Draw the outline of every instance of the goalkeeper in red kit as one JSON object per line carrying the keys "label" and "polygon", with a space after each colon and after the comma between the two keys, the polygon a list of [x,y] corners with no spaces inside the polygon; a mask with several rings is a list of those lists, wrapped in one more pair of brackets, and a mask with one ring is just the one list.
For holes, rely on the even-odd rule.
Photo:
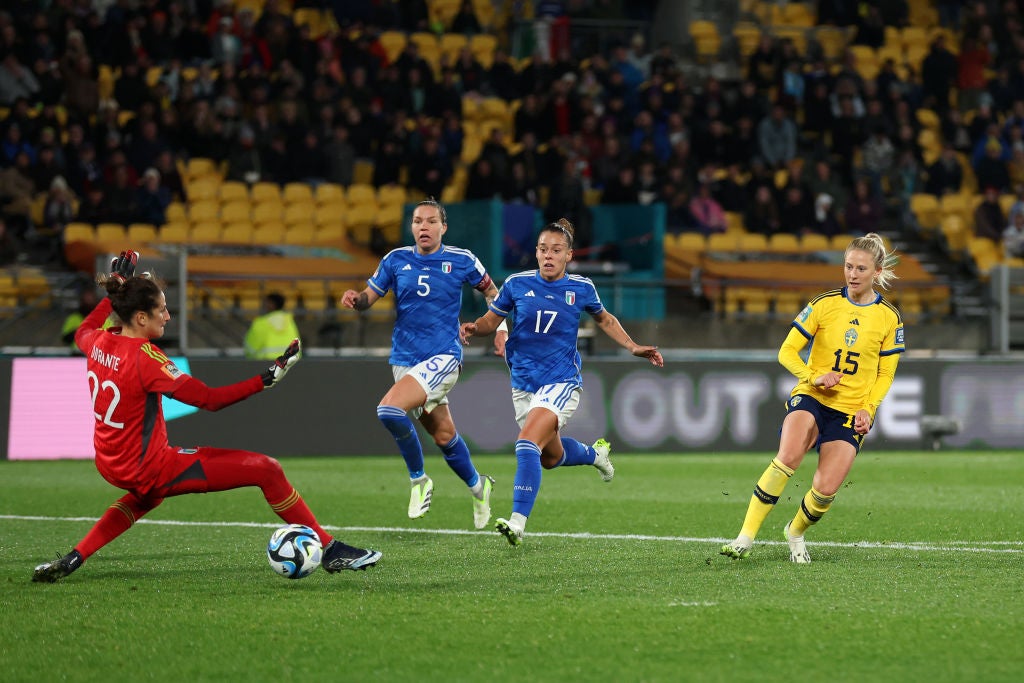
{"label": "goalkeeper in red kit", "polygon": [[[207,447],[181,448],[169,445],[161,401],[162,394],[198,408],[217,411],[276,385],[298,359],[298,339],[261,374],[225,387],[211,387],[179,370],[152,341],[161,337],[170,318],[163,290],[150,274],[134,275],[139,254],[127,250],[113,261],[110,274],[98,279],[108,294],[85,319],[75,334],[75,343],[86,356],[95,423],[94,441],[96,468],[107,482],[128,492],[112,505],[70,553],[35,568],[32,581],[53,582],[74,572],[94,553],[129,529],[135,522],[171,496],[228,490],[257,485],[273,511],[286,523],[307,525],[317,533],[324,548],[322,566],[329,572],[364,569],[377,563],[382,553],[346,545],[325,531],[286,477],[278,461],[256,452]],[[112,310],[124,325],[106,330],[100,329]]]}

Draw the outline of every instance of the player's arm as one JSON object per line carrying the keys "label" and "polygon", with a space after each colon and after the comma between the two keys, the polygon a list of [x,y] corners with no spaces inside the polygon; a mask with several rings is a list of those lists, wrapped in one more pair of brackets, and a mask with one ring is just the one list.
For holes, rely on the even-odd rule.
{"label": "player's arm", "polygon": [[[496,331],[494,341],[494,355],[504,357],[505,346],[509,335],[507,321],[503,319],[499,324]],[[486,302],[489,308],[498,294],[498,289],[494,284],[488,274],[484,278],[475,288],[483,293]],[[467,342],[469,338],[464,338],[463,343]]]}
{"label": "player's arm", "polygon": [[255,376],[234,384],[220,387],[210,387],[200,380],[191,376],[186,376],[173,391],[169,394],[172,398],[192,406],[209,411],[217,411],[241,401],[261,391],[265,388],[260,376]]}
{"label": "player's arm", "polygon": [[299,359],[300,343],[296,338],[283,353],[275,359],[274,363],[261,374],[231,385],[220,387],[211,387],[196,378],[186,375],[177,379],[173,388],[167,393],[177,400],[205,410],[216,411],[245,399],[254,394],[276,385]]}
{"label": "player's arm", "polygon": [[602,310],[592,316],[600,329],[611,339],[637,357],[647,358],[652,364],[658,367],[663,367],[664,363],[662,356],[656,346],[650,346],[640,345],[634,342],[622,326],[617,317],[606,310]]}
{"label": "player's arm", "polygon": [[460,330],[460,337],[464,344],[468,344],[469,339],[474,336],[486,336],[494,333],[504,319],[493,311],[489,310],[475,321],[471,322],[463,323]]}
{"label": "player's arm", "polygon": [[869,394],[867,408],[873,417],[883,399],[887,394],[894,380],[895,374],[899,359],[899,354],[894,354],[880,357],[876,379]]}
{"label": "player's arm", "polygon": [[89,350],[92,346],[93,338],[101,330],[104,323],[109,316],[112,310],[112,306],[109,298],[104,297],[97,305],[84,319],[77,329],[74,336],[74,341],[76,345],[83,353],[88,354]]}
{"label": "player's arm", "polygon": [[843,374],[830,371],[815,377],[813,369],[802,360],[799,354],[802,349],[807,345],[808,339],[801,330],[794,326],[790,330],[779,351],[778,360],[787,370],[801,381],[827,389],[839,384]]}
{"label": "player's arm", "polygon": [[381,296],[371,287],[367,286],[363,291],[357,292],[351,289],[346,291],[342,296],[341,300],[342,306],[359,311],[364,311],[370,308]]}

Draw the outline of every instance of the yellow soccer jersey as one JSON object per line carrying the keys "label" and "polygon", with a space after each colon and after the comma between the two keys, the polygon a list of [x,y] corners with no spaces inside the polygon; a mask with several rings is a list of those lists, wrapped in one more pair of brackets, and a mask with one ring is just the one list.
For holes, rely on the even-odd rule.
{"label": "yellow soccer jersey", "polygon": [[[856,304],[849,300],[845,288],[827,291],[813,299],[798,315],[791,326],[812,344],[806,366],[796,373],[800,380],[791,395],[802,394],[811,396],[826,406],[847,414],[853,414],[862,409],[867,409],[873,414],[891,383],[896,364],[890,362],[880,378],[879,368],[881,359],[905,352],[903,323],[899,312],[879,294],[870,304]],[[841,372],[844,376],[840,384],[830,390],[812,385],[814,378],[830,371]]]}

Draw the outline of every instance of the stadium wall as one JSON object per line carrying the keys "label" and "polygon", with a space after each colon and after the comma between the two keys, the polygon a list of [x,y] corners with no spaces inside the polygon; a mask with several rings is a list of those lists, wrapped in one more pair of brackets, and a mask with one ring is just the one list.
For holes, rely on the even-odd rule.
{"label": "stadium wall", "polygon": [[[619,451],[686,452],[776,451],[784,400],[794,380],[773,360],[737,360],[722,357],[669,362],[661,372],[632,359],[588,360],[584,374],[585,390],[581,406],[565,433],[588,442],[605,435]],[[393,381],[385,359],[306,359],[274,390],[217,413],[178,411],[167,427],[173,445],[216,445],[255,450],[277,456],[391,454],[395,449],[390,436],[376,421],[375,405]],[[928,446],[918,423],[923,414],[942,414],[959,419],[963,426],[961,434],[945,438],[946,446],[974,448],[1019,448],[1024,441],[1024,364],[993,359],[961,360],[909,359],[902,362],[895,382],[866,441],[867,449],[913,450]],[[0,359],[0,444],[7,459],[91,458],[91,410],[84,359],[27,358]],[[477,452],[510,453],[517,431],[512,412],[507,370],[498,358],[471,357],[450,399],[460,432]],[[258,372],[262,367],[252,361],[196,359],[191,362],[192,373],[212,385],[227,384]],[[44,384],[45,377],[82,379]],[[428,444],[427,454],[438,452]]]}

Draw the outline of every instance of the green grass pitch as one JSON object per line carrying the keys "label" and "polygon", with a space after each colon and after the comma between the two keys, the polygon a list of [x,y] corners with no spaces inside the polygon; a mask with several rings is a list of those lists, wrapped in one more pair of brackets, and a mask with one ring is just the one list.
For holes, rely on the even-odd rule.
{"label": "green grass pitch", "polygon": [[[720,454],[638,455],[612,453],[618,473],[609,485],[589,466],[546,471],[523,547],[513,548],[494,532],[474,532],[469,494],[437,455],[428,455],[427,469],[435,481],[433,508],[421,521],[406,518],[407,482],[400,457],[282,459],[286,472],[320,519],[343,540],[383,551],[381,564],[371,570],[288,581],[271,572],[263,549],[277,521],[256,489],[173,498],[63,581],[52,585],[30,583],[31,568],[75,543],[119,493],[103,482],[90,462],[0,462],[0,585],[3,681],[286,681],[315,680],[444,681],[1017,681],[1024,669],[1024,452],[893,453],[864,451],[827,517],[807,534],[812,565],[791,565],[781,531],[807,489],[816,459],[810,454],[769,517],[750,558],[735,562],[717,554],[719,546],[737,532],[754,483],[771,456]],[[514,457],[476,457],[479,469],[496,477],[494,516],[510,514]]]}

